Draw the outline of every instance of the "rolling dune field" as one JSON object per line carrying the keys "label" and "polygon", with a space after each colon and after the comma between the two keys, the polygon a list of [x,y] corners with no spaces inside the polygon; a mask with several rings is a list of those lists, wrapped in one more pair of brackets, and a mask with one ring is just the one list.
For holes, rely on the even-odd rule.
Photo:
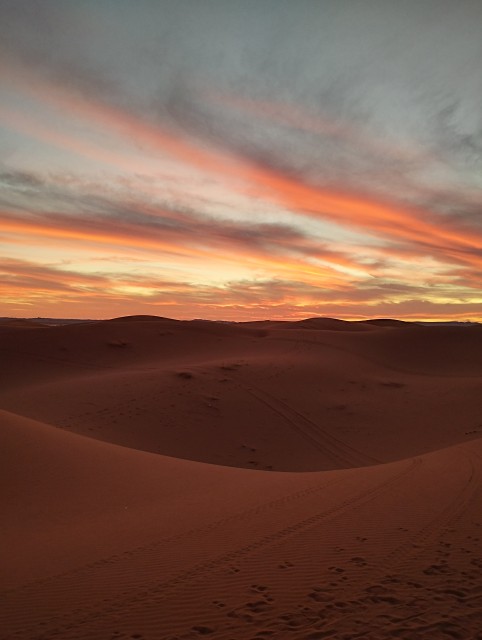
{"label": "rolling dune field", "polygon": [[194,640],[201,637],[224,640],[415,639],[482,639],[482,326],[423,326],[393,321],[348,322],[319,318],[296,322],[227,323],[134,316],[114,320],[44,327],[29,321],[0,322],[1,555],[0,596],[0,637],[6,640],[91,639]]}

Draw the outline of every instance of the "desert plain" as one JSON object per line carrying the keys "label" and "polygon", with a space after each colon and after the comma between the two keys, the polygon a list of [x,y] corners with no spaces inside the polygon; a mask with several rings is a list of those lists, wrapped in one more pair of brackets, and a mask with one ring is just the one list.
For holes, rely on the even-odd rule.
{"label": "desert plain", "polygon": [[91,639],[100,640],[218,640],[478,639],[482,635],[482,326],[430,326],[387,320],[351,322],[322,318],[301,321],[227,323],[134,316],[105,321],[46,327],[26,319],[0,323],[1,552],[0,637],[5,640]]}

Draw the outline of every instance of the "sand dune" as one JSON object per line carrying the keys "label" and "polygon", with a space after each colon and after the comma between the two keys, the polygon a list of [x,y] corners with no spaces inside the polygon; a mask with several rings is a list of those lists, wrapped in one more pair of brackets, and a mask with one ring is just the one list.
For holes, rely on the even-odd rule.
{"label": "sand dune", "polygon": [[1,502],[3,515],[0,638],[130,638],[187,640],[203,636],[226,639],[413,638],[481,638],[482,618],[482,413],[482,344],[480,327],[422,327],[406,323],[348,323],[322,318],[293,323],[218,323],[135,316],[96,323],[53,327],[3,326],[0,335]]}
{"label": "sand dune", "polygon": [[156,453],[217,464],[260,469],[292,471],[337,469],[390,461],[430,451],[482,435],[479,396],[481,388],[482,334],[480,327],[422,327],[411,325],[355,331],[301,329],[290,323],[276,323],[272,328],[204,322],[183,322],[139,318],[5,333],[0,352],[3,360],[0,405],[6,410],[101,440]]}

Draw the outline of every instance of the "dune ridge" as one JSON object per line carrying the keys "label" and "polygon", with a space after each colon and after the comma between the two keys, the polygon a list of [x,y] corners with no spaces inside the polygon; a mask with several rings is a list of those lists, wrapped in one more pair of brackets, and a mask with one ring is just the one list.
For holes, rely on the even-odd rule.
{"label": "dune ridge", "polygon": [[482,471],[482,418],[479,399],[482,388],[481,327],[428,327],[390,321],[351,323],[319,317],[300,322],[220,323],[136,316],[99,322],[45,327],[3,326],[0,335],[1,502],[5,525],[0,534],[3,572],[0,582],[0,638],[120,638],[191,640],[203,636],[226,639],[415,638],[481,638],[482,617]]}

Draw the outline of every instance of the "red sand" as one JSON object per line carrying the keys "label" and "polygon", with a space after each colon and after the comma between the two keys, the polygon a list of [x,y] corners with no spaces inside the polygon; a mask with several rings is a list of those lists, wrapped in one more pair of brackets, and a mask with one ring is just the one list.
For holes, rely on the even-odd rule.
{"label": "red sand", "polygon": [[206,636],[215,639],[428,638],[482,639],[482,403],[482,327],[423,327],[402,323],[350,323],[319,318],[297,323],[240,323],[180,322],[149,317],[133,317],[89,324],[48,327],[2,323],[0,334],[1,539],[0,637],[16,639],[192,639]]}

